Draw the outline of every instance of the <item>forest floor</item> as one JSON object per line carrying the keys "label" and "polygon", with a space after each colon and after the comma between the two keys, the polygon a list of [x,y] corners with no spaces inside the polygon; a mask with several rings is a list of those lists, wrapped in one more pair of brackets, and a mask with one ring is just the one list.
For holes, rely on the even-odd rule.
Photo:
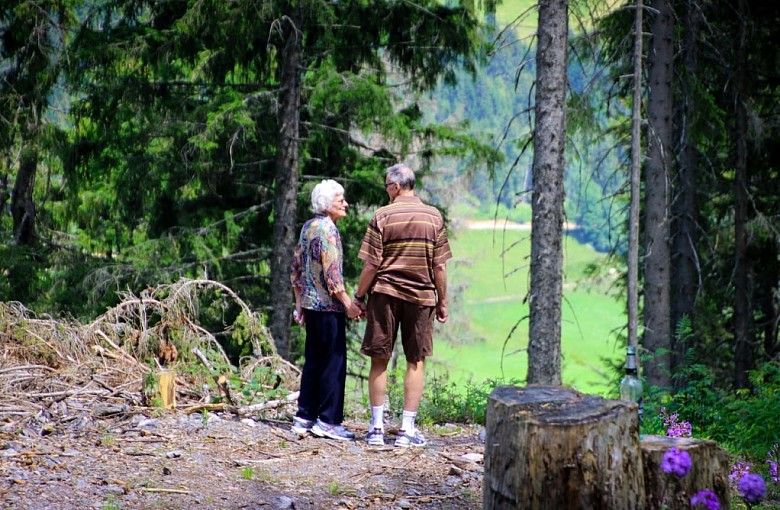
{"label": "forest floor", "polygon": [[[392,418],[386,422],[386,447],[370,447],[365,443],[366,423],[347,420],[344,425],[357,434],[357,441],[344,442],[294,434],[290,429],[300,369],[277,356],[261,320],[232,291],[215,281],[186,280],[123,298],[123,302],[88,324],[37,317],[18,303],[0,303],[0,510],[259,509],[473,509],[482,507],[483,427],[454,425],[424,430],[429,442],[424,448],[408,449],[392,447],[398,425]],[[242,324],[225,324],[225,329],[246,328],[256,354],[230,370],[214,334],[198,325],[193,311],[208,306],[202,295],[214,289],[221,300],[232,300],[244,310]],[[174,363],[175,373],[139,360],[177,358],[170,342],[150,342],[173,337],[191,342]],[[162,373],[175,375],[173,409],[162,407]],[[216,402],[209,390],[223,393],[221,402]]]}
{"label": "forest floor", "polygon": [[365,425],[351,422],[344,423],[359,436],[350,442],[300,436],[290,431],[290,421],[256,421],[227,413],[167,411],[156,409],[130,409],[112,416],[102,416],[99,406],[55,423],[35,419],[20,423],[9,421],[0,424],[0,507],[4,509],[110,510],[129,509],[411,509],[473,509],[482,507],[482,445],[479,427],[453,426],[426,431],[429,444],[424,448],[407,449],[393,447],[394,434],[386,434],[387,447],[371,447],[365,444]]}

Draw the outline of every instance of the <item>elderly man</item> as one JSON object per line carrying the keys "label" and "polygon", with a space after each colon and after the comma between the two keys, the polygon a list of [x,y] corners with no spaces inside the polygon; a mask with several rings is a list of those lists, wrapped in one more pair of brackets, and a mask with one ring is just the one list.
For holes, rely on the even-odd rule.
{"label": "elderly man", "polygon": [[369,378],[369,393],[372,415],[366,440],[369,445],[384,446],[383,405],[387,382],[387,366],[392,354],[399,327],[407,366],[404,384],[404,406],[401,429],[394,445],[401,447],[418,447],[426,445],[426,440],[416,427],[416,417],[424,386],[424,362],[433,352],[433,321],[446,322],[448,315],[446,301],[446,262],[452,257],[442,216],[437,209],[422,202],[414,193],[415,177],[412,169],[401,163],[386,169],[385,187],[391,203],[377,210],[370,222],[358,256],[364,263],[355,297],[356,302],[365,310],[367,323],[361,352],[371,358]]}

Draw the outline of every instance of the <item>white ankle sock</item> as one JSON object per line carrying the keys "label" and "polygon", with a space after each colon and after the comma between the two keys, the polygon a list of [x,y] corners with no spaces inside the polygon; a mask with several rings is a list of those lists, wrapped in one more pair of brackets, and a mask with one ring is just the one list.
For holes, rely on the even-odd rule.
{"label": "white ankle sock", "polygon": [[402,419],[401,430],[407,432],[411,432],[415,430],[416,411],[410,411],[404,410],[402,415]]}
{"label": "white ankle sock", "polygon": [[383,430],[383,415],[384,405],[378,406],[371,406],[371,416],[370,429],[372,430],[374,429]]}

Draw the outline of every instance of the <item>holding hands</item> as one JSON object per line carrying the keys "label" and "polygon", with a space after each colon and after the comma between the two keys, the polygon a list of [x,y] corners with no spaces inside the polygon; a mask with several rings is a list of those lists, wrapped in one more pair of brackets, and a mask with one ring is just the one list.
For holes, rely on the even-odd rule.
{"label": "holding hands", "polygon": [[355,291],[354,298],[351,302],[350,308],[353,308],[357,310],[357,315],[353,316],[348,310],[348,318],[357,320],[362,319],[366,317],[366,305],[365,296],[360,296]]}
{"label": "holding hands", "polygon": [[354,320],[359,320],[365,317],[365,308],[360,305],[356,300],[353,300],[347,308],[347,318]]}

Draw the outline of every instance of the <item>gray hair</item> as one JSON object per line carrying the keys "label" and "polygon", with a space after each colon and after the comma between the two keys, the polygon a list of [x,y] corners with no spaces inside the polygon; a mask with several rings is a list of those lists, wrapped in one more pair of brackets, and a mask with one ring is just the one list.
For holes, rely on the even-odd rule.
{"label": "gray hair", "polygon": [[408,190],[413,190],[415,186],[415,175],[412,169],[407,165],[403,163],[398,163],[386,169],[386,174],[388,177],[390,182],[394,182],[399,184],[400,188]]}
{"label": "gray hair", "polygon": [[344,194],[344,188],[337,181],[326,179],[317,184],[312,191],[311,196],[311,207],[314,213],[319,214],[323,213],[332,206],[336,197],[341,194]]}

